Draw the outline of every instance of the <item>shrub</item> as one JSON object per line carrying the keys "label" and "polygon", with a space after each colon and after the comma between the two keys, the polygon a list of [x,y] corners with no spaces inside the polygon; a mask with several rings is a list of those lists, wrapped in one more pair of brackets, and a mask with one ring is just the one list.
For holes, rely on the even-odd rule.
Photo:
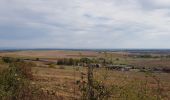
{"label": "shrub", "polygon": [[55,68],[55,65],[54,64],[50,64],[49,67],[50,68]]}
{"label": "shrub", "polygon": [[39,61],[41,59],[37,58],[36,57],[36,61]]}
{"label": "shrub", "polygon": [[77,65],[79,61],[79,60],[71,58],[65,58],[61,59],[58,59],[57,64],[60,65],[75,65],[76,64]]}
{"label": "shrub", "polygon": [[82,58],[81,57],[80,62],[89,64],[90,62],[91,64],[92,60],[88,58]]}
{"label": "shrub", "polygon": [[116,61],[119,61],[119,58],[116,58]]}
{"label": "shrub", "polygon": [[48,100],[52,98],[53,98],[52,100],[58,100],[62,99],[57,96],[53,95],[51,95],[47,94],[46,92],[41,89],[41,87],[37,86],[35,85],[37,84],[31,84],[31,80],[29,79],[32,79],[31,63],[21,62],[16,62],[18,63],[14,63],[10,64],[10,66],[2,72],[0,74],[0,100]]}
{"label": "shrub", "polygon": [[12,63],[17,62],[21,62],[23,61],[19,58],[6,57],[2,57],[2,61],[6,63]]}
{"label": "shrub", "polygon": [[6,63],[12,63],[14,59],[13,59],[9,57],[2,57],[2,61]]}
{"label": "shrub", "polygon": [[28,89],[29,88],[25,88],[29,86],[29,82],[28,79],[32,78],[32,76],[31,71],[29,67],[22,63],[14,63],[10,65],[9,68],[5,69],[0,75],[0,99],[4,99],[7,100],[5,99],[14,100],[18,100],[18,97],[21,97],[21,95],[27,95],[22,91],[27,91]]}
{"label": "shrub", "polygon": [[[95,100],[108,100],[111,95],[112,95],[113,91],[114,90],[116,86],[112,86],[108,87],[102,82],[98,80],[93,79],[93,82],[90,87],[91,87],[90,94],[91,94],[90,99]],[[79,81],[81,82],[77,81],[77,84],[79,84],[79,88],[82,94],[81,98],[84,100],[88,100],[89,98],[89,94],[88,96],[89,92],[88,83],[87,83],[83,80]]]}

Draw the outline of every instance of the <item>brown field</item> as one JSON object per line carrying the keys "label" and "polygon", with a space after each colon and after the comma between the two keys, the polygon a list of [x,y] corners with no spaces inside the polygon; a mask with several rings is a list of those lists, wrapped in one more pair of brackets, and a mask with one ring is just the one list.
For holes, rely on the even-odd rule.
{"label": "brown field", "polygon": [[137,66],[139,65],[139,66],[156,67],[170,67],[170,59],[158,59],[160,58],[152,59],[138,59],[131,58],[127,56],[130,53],[122,52],[112,52],[106,53],[91,51],[71,51],[55,50],[52,50],[48,51],[24,51],[8,52],[0,52],[0,56],[16,57],[23,58],[44,58],[52,61],[56,61],[59,58],[83,58],[81,57],[97,58],[102,57],[111,59],[115,60],[117,58],[121,59],[118,61],[113,61],[118,64],[124,63],[122,64],[129,64]]}
{"label": "brown field", "polygon": [[[79,98],[80,94],[79,89],[78,91],[78,86],[74,84],[75,82],[76,81],[82,79],[80,78],[81,72],[87,73],[86,70],[86,68],[80,69],[79,71],[75,71],[74,68],[69,66],[64,69],[59,69],[57,65],[56,68],[47,68],[37,67],[33,68],[34,77],[34,81],[37,85],[42,86],[44,90],[53,91],[55,91],[56,95],[58,95],[65,98],[66,99]],[[128,84],[134,81],[134,79],[136,83],[134,84],[138,84],[141,82],[139,81],[144,81],[146,80],[145,73],[139,72],[128,72],[110,71],[102,69],[96,69],[94,72],[94,74],[97,79],[102,81],[109,85],[113,84],[121,86]],[[160,74],[154,74],[160,79],[161,83],[161,87],[163,90],[164,95],[169,96],[170,90],[170,78],[169,76],[170,74],[162,73]],[[156,81],[151,77],[147,77],[149,89],[150,88],[155,88],[157,85]],[[107,73],[107,79],[103,79],[103,77],[102,77],[105,73],[106,71]],[[170,97],[166,97],[169,98],[170,98]],[[75,91],[77,92],[74,92]]]}
{"label": "brown field", "polygon": [[55,50],[51,51],[26,51],[10,52],[4,52],[0,53],[0,56],[6,56],[21,57],[26,57],[37,58],[35,57],[44,58],[74,58],[82,56],[85,57],[97,57],[98,55],[98,53],[97,52],[89,51],[66,51],[58,50]]}
{"label": "brown field", "polygon": [[[63,98],[62,99],[62,100],[66,100],[79,99],[81,94],[77,84],[76,86],[76,81],[81,80],[81,74],[82,72],[86,74],[85,79],[87,75],[87,68],[85,67],[75,66],[77,67],[69,66],[62,66],[63,67],[62,69],[60,65],[56,65],[52,68],[51,68],[43,63],[38,61],[32,61],[39,66],[33,67],[32,66],[33,77],[32,84],[34,84],[40,87],[43,91],[53,93],[51,94],[56,95]],[[71,58],[92,57],[106,57],[115,60],[114,62],[115,63],[122,64],[120,63],[127,64],[131,64],[137,66],[145,66],[149,67],[162,66],[169,67],[170,65],[170,61],[168,60],[154,59],[139,59],[125,58],[126,54],[126,53],[119,52],[113,53],[100,53],[92,51],[20,51],[16,52],[6,52],[0,53],[0,56],[18,57],[25,58],[45,58],[49,60],[54,60],[54,61],[58,58]],[[108,86],[112,84],[120,86],[127,86],[131,89],[130,85],[132,84],[136,86],[140,84],[140,82],[145,82],[147,79],[148,85],[147,83],[148,88],[152,88],[150,89],[154,91],[154,89],[156,90],[157,85],[157,81],[152,77],[146,77],[146,73],[142,72],[129,71],[125,72],[119,71],[107,70],[103,68],[97,68],[99,69],[94,69],[94,77],[98,80],[102,81],[103,82]],[[169,100],[170,98],[170,73],[153,73],[153,75],[157,77],[161,83],[161,88],[162,92],[165,97],[161,100]],[[0,65],[1,68],[5,68],[9,65],[4,64],[1,60]],[[119,58],[119,62],[114,59]],[[107,76],[107,79],[102,77]],[[76,71],[75,68],[79,68]],[[135,88],[138,89],[138,87]]]}

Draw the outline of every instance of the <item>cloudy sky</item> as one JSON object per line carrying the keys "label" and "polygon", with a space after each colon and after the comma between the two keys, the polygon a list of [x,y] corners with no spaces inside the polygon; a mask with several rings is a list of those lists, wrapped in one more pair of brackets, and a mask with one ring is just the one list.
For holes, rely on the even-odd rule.
{"label": "cloudy sky", "polygon": [[0,0],[0,48],[170,48],[170,0]]}

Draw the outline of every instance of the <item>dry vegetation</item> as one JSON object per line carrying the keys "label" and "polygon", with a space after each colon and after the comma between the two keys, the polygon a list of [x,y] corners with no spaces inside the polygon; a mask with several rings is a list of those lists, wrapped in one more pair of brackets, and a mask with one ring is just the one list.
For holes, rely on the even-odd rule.
{"label": "dry vegetation", "polygon": [[43,58],[66,58],[70,57],[71,58],[80,57],[80,55],[84,57],[95,57],[99,54],[98,53],[91,51],[68,51],[58,50],[54,51],[56,50],[53,50],[49,51],[26,51],[10,52],[6,52],[0,53],[0,56],[10,56],[17,57],[15,56],[20,57],[27,57],[34,58],[38,57]]}
{"label": "dry vegetation", "polygon": [[[16,66],[22,66],[19,72],[23,72],[20,76],[25,75],[30,77],[23,78],[24,82],[21,81],[22,86],[23,86],[21,95],[15,95],[11,94],[6,96],[8,97],[3,100],[7,100],[15,97],[20,99],[16,100],[36,100],[40,99],[45,100],[58,100],[87,99],[88,94],[87,92],[88,82],[87,78],[88,74],[88,68],[80,66],[72,66],[60,65],[52,64],[48,65],[45,63],[38,61],[32,61],[31,62],[18,63],[20,64]],[[131,71],[121,72],[123,71],[110,70],[103,68],[94,68],[92,73],[94,75],[92,79],[91,88],[92,96],[97,97],[93,100],[170,100],[170,73],[162,73],[140,72]],[[125,53],[120,52],[116,53],[104,53],[90,52],[62,51],[21,51],[19,52],[1,53],[0,56],[8,56],[18,58],[41,58],[55,61],[59,58],[70,58],[93,57],[91,58],[98,57],[104,57],[108,59],[108,60],[112,60],[114,64],[131,64],[140,67],[140,66],[155,67],[156,65],[170,67],[169,60],[155,59],[143,59],[133,58],[127,57]],[[9,69],[8,65],[11,63],[5,63],[0,59],[0,69],[2,74],[6,69]],[[2,98],[2,86],[1,84],[0,95]],[[11,76],[14,81],[15,77]],[[35,91],[34,95],[31,94]],[[0,81],[6,81],[5,79]],[[22,98],[23,95],[26,98]],[[25,63],[30,63],[28,64],[25,65]],[[31,74],[33,76],[28,76]],[[25,86],[30,86],[26,88]],[[21,89],[20,87],[16,89]],[[32,69],[28,69],[28,67]],[[26,85],[25,84],[26,81]]]}

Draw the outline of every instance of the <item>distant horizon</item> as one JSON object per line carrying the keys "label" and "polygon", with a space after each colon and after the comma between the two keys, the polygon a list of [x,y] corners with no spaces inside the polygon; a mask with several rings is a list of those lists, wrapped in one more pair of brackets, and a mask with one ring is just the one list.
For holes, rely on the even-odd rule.
{"label": "distant horizon", "polygon": [[0,48],[0,50],[170,50],[170,48]]}

